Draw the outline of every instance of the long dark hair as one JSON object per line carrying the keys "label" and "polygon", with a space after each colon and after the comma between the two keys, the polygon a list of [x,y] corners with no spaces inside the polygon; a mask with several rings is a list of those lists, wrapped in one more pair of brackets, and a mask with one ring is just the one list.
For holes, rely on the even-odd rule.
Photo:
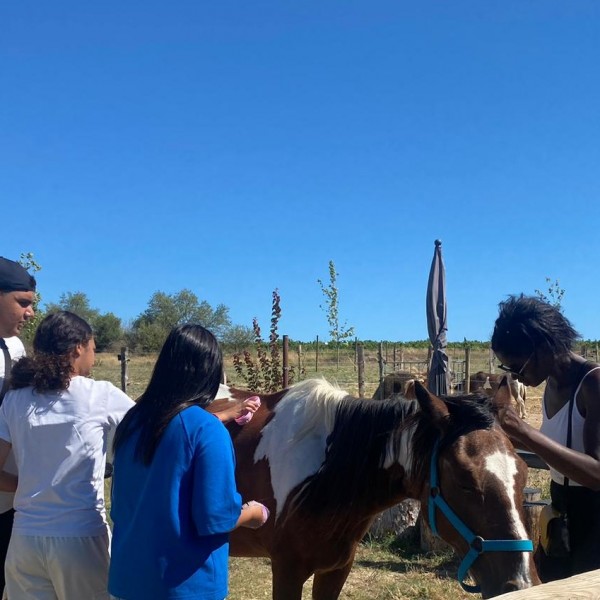
{"label": "long dark hair", "polygon": [[11,388],[16,389],[31,386],[38,392],[57,391],[67,389],[73,374],[71,362],[72,358],[72,353],[78,345],[86,345],[93,337],[92,329],[86,321],[77,315],[68,311],[59,311],[47,315],[40,323],[35,333],[33,344],[34,354],[30,357],[24,357],[15,364],[11,373]]}
{"label": "long dark hair", "polygon": [[135,452],[136,458],[145,464],[149,464],[168,424],[177,414],[189,407],[194,405],[206,407],[213,401],[217,393],[223,368],[221,351],[218,342],[211,332],[199,325],[187,324],[176,327],[171,331],[160,352],[147,388],[117,428],[114,443],[115,450],[136,431],[140,432]]}
{"label": "long dark hair", "polygon": [[491,341],[493,351],[504,353],[510,356],[517,356],[524,355],[540,347],[545,348],[556,358],[569,352],[580,335],[557,307],[536,297],[522,295],[516,296],[509,296],[507,300],[499,303],[499,315],[496,321]]}

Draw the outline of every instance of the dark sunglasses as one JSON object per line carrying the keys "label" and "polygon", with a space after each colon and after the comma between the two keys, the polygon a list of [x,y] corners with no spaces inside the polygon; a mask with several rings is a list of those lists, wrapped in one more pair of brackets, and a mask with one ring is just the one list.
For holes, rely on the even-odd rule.
{"label": "dark sunglasses", "polygon": [[517,377],[521,376],[526,367],[535,354],[535,349],[523,364],[520,369],[517,370],[509,367],[499,363],[498,368],[501,370]]}

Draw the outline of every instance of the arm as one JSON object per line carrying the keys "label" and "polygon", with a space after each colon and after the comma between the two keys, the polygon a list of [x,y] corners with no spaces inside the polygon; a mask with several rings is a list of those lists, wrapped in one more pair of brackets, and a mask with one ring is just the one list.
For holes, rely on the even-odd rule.
{"label": "arm", "polygon": [[254,414],[260,406],[260,401],[255,397],[245,399],[242,403],[235,402],[230,406],[220,411],[213,413],[222,423],[226,423],[248,413]]}
{"label": "arm", "polygon": [[242,510],[239,518],[236,524],[236,527],[244,527],[254,529],[258,528],[265,524],[270,514],[265,505],[255,501],[250,501],[242,505]]}
{"label": "arm", "polygon": [[585,453],[579,452],[555,442],[521,419],[511,407],[504,408],[499,411],[499,419],[503,428],[515,445],[529,450],[535,453],[548,464],[558,471],[579,484],[596,491],[600,490],[600,375],[596,371],[586,377],[579,393],[580,405],[585,409],[584,444]]}
{"label": "arm", "polygon": [[6,472],[3,469],[12,447],[10,443],[0,438],[0,491],[9,492],[15,492],[17,488],[17,476]]}

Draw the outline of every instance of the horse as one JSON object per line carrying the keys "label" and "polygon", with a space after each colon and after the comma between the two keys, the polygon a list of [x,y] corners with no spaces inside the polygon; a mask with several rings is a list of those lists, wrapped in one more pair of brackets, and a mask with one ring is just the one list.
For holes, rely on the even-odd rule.
{"label": "horse", "polygon": [[522,382],[517,379],[512,377],[510,373],[493,374],[480,371],[470,376],[470,392],[483,391],[489,396],[495,395],[502,380],[505,378],[509,387],[516,405],[518,415],[523,419],[527,418],[526,402],[527,392],[526,387]]}
{"label": "horse", "polygon": [[424,376],[417,375],[407,372],[399,371],[384,376],[381,380],[376,390],[372,395],[372,399],[378,400],[383,399],[388,399],[397,396],[407,399],[416,399],[414,388],[415,381],[418,380],[423,384],[425,380]]}
{"label": "horse", "polygon": [[[276,393],[261,395],[262,405],[246,425],[228,424],[236,456],[236,483],[244,501],[259,500],[271,510],[266,524],[257,530],[239,528],[230,533],[231,556],[270,557],[272,569],[272,600],[301,600],[303,584],[314,574],[312,600],[337,600],[350,571],[358,545],[377,514],[407,498],[419,499],[428,510],[429,525],[464,558],[458,573],[464,589],[480,590],[484,598],[539,584],[524,523],[523,495],[528,469],[494,419],[486,395],[436,397],[415,381],[416,401],[356,399],[322,379],[306,380]],[[225,402],[240,401],[256,393],[223,386],[211,410],[218,412]],[[469,571],[477,586],[462,582]]]}

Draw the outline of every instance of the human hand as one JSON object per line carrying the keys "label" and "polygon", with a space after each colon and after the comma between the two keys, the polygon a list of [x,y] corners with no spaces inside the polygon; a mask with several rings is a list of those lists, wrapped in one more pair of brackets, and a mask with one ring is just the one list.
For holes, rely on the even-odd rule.
{"label": "human hand", "polygon": [[245,399],[242,404],[240,410],[240,416],[234,419],[238,425],[243,425],[250,421],[253,415],[259,408],[261,404],[260,398],[257,396],[252,396]]}
{"label": "human hand", "polygon": [[257,529],[266,523],[269,517],[270,513],[267,507],[261,503],[252,500],[242,505],[242,514],[243,520],[241,526],[253,529]]}
{"label": "human hand", "polygon": [[524,421],[517,413],[512,405],[505,405],[498,408],[497,417],[498,422],[504,431],[514,444],[514,441],[521,442],[522,440],[524,425]]}

